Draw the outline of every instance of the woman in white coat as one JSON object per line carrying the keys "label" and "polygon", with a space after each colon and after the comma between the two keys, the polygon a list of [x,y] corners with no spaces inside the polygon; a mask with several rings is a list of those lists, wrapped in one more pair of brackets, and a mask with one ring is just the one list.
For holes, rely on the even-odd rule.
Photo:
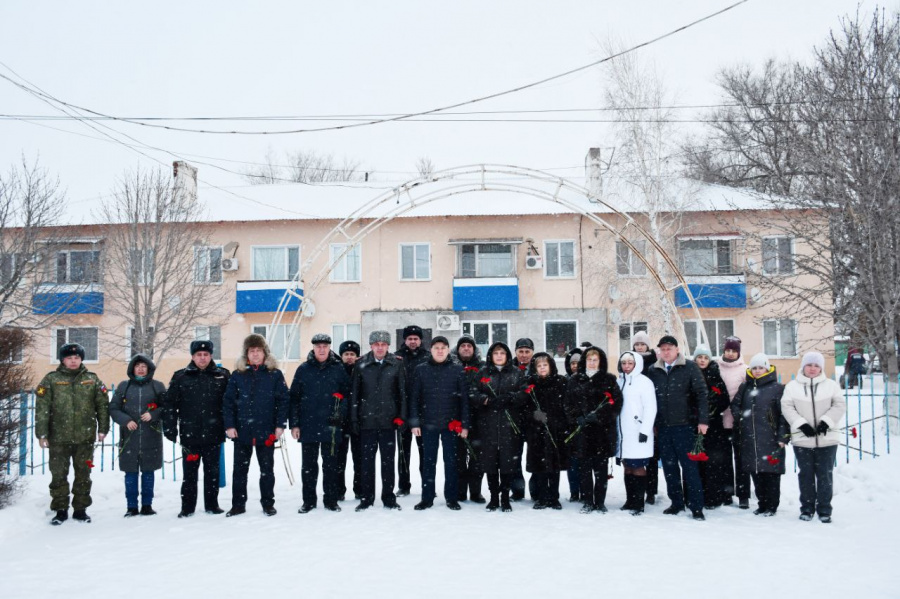
{"label": "woman in white coat", "polygon": [[781,401],[782,414],[790,426],[791,438],[798,467],[801,510],[800,520],[809,521],[817,512],[820,522],[831,523],[832,506],[831,502],[833,490],[832,471],[840,436],[839,428],[846,411],[846,402],[838,383],[824,375],[824,357],[819,352],[807,352],[802,358],[800,370],[795,380],[790,381],[785,388]]}
{"label": "woman in white coat", "polygon": [[657,409],[655,389],[653,384],[643,373],[643,359],[639,352],[629,351],[624,353],[619,357],[618,368],[620,374],[617,380],[623,395],[623,404],[618,423],[619,435],[617,457],[623,463],[627,500],[621,509],[630,511],[634,515],[640,515],[644,509],[644,501],[647,485],[647,466],[653,455],[653,430]]}

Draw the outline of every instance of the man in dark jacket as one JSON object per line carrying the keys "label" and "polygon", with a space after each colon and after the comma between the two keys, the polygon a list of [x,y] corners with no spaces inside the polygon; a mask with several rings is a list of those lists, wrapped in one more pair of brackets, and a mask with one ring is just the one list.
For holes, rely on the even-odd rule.
{"label": "man in dark jacket", "polygon": [[313,349],[306,362],[297,369],[290,389],[291,401],[291,414],[290,421],[292,437],[302,443],[302,460],[301,473],[303,502],[298,513],[307,513],[317,506],[316,490],[319,470],[318,458],[321,451],[324,486],[324,505],[327,510],[339,512],[340,484],[339,452],[338,447],[343,437],[342,430],[348,410],[349,380],[342,362],[331,351],[331,337],[324,334],[317,334],[312,339]]}
{"label": "man in dark jacket", "polygon": [[[403,330],[404,345],[394,354],[401,359],[405,372],[406,394],[409,398],[416,367],[429,359],[429,352],[422,347],[423,330],[418,325],[408,325]],[[410,475],[412,436],[409,427],[404,425],[400,428],[401,458],[398,464],[398,487],[397,496],[404,496],[409,495],[411,488]],[[420,474],[422,473],[423,457],[423,447],[421,437],[416,437],[416,441]]]}
{"label": "man in dark jacket", "polygon": [[[457,450],[458,501],[466,501],[468,495],[472,502],[482,504],[487,502],[481,491],[484,474],[477,459],[471,453],[465,440],[459,438]],[[479,373],[484,364],[475,341],[472,337],[463,334],[457,342],[454,359],[463,367],[468,386],[470,401],[473,396],[477,383],[481,377]],[[471,436],[472,430],[470,425],[469,433]]]}
{"label": "man in dark jacket", "polygon": [[[534,354],[534,343],[532,339],[528,338],[521,338],[516,341],[515,348],[515,357],[512,362],[524,375],[529,365]],[[512,483],[511,500],[518,501],[524,499],[525,489],[525,482],[521,459],[524,455],[524,448],[525,440],[523,435],[519,442],[519,448],[520,460],[513,478]],[[536,491],[530,477],[529,482],[529,494],[533,499],[537,499]],[[523,414],[517,416],[518,421],[524,428],[524,424],[527,420]]]}
{"label": "man in dark jacket", "polygon": [[202,459],[204,475],[204,509],[209,514],[223,514],[218,502],[221,445],[225,439],[223,415],[223,399],[230,375],[227,369],[217,366],[213,361],[213,341],[199,340],[190,343],[191,361],[186,368],[176,371],[172,377],[166,396],[163,414],[164,435],[174,443],[180,434],[182,452],[183,482],[181,488],[181,510],[177,517],[182,518],[193,516],[197,501],[199,467]]}
{"label": "man in dark jacket", "polygon": [[673,336],[665,335],[658,344],[659,358],[647,375],[654,384],[657,400],[657,424],[661,455],[668,495],[673,504],[663,512],[667,514],[677,514],[685,509],[685,501],[682,483],[682,470],[688,493],[687,503],[695,520],[704,520],[703,509],[704,501],[702,485],[697,464],[688,458],[688,453],[692,451],[695,443],[695,433],[705,434],[708,427],[707,387],[701,371],[693,361],[687,359],[679,352],[677,340]]}
{"label": "man in dark jacket", "polygon": [[[361,456],[359,438],[358,434],[353,434],[348,409],[347,416],[343,430],[343,438],[339,448],[339,458],[338,462],[340,495],[342,501],[346,493],[346,471],[348,451],[351,456],[353,467],[353,492],[356,500],[361,498],[359,472],[361,461]],[[339,354],[348,377],[348,381],[352,381],[353,369],[360,356],[361,352],[359,344],[350,340],[342,342],[339,348]],[[348,393],[347,402],[348,407],[351,399]]]}
{"label": "man in dark jacket", "polygon": [[375,456],[377,451],[381,454],[382,499],[385,509],[400,509],[393,491],[394,483],[394,456],[396,449],[395,428],[405,425],[407,410],[406,377],[403,362],[389,353],[390,335],[387,331],[373,331],[369,338],[371,351],[357,363],[353,373],[352,386],[351,421],[354,432],[359,432],[361,447],[361,470],[360,474],[362,497],[356,511],[366,510],[374,504],[375,492]]}
{"label": "man in dark jacket", "polygon": [[260,470],[260,489],[263,512],[268,516],[273,516],[277,513],[274,507],[274,455],[275,445],[281,437],[287,422],[290,408],[290,398],[283,374],[278,368],[277,360],[271,353],[264,337],[252,333],[244,340],[242,356],[238,361],[234,372],[229,380],[224,397],[223,416],[226,436],[234,442],[234,458],[232,492],[232,507],[225,516],[230,517],[245,513],[247,496],[247,479],[251,457],[255,449]]}
{"label": "man in dark jacket", "polygon": [[[431,508],[436,494],[435,483],[438,448],[439,442],[443,447],[444,477],[444,495],[448,509],[459,510],[456,463],[457,435],[462,440],[468,436],[469,422],[469,400],[468,385],[463,368],[449,359],[449,342],[445,337],[439,336],[432,339],[430,359],[417,367],[412,388],[409,423],[414,436],[423,438],[424,456],[421,502],[415,506],[416,511]],[[461,428],[457,434],[451,424],[458,424]]]}

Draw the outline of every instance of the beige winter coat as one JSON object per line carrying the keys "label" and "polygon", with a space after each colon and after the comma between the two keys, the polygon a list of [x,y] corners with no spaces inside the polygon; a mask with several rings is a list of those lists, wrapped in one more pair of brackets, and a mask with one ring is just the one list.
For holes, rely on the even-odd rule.
{"label": "beige winter coat", "polygon": [[[791,443],[798,447],[811,448],[838,445],[841,437],[840,428],[843,424],[846,408],[846,403],[842,392],[837,382],[826,377],[823,373],[811,380],[800,372],[797,377],[786,385],[781,401],[782,413],[791,428]],[[808,438],[799,430],[802,425],[808,423],[815,429],[819,422],[825,422],[829,428],[826,434]]]}

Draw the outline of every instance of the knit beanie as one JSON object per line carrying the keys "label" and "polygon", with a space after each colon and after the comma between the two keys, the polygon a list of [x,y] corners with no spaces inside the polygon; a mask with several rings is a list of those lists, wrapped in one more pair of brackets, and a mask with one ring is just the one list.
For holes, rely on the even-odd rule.
{"label": "knit beanie", "polygon": [[711,359],[712,355],[708,345],[704,344],[699,344],[694,351],[693,356],[695,358],[699,356],[706,356]]}
{"label": "knit beanie", "polygon": [[825,363],[824,357],[821,353],[812,351],[804,354],[801,361],[801,373],[805,366],[811,364],[815,364],[819,366],[822,371],[824,371]]}
{"label": "knit beanie", "polygon": [[750,362],[747,368],[761,367],[767,370],[769,370],[771,366],[768,357],[763,353],[758,353],[752,357]]}

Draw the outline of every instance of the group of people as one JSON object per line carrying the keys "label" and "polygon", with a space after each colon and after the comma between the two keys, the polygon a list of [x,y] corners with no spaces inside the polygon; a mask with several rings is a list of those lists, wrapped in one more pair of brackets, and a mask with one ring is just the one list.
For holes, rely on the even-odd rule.
{"label": "group of people", "polygon": [[[73,519],[89,522],[93,443],[108,434],[110,417],[120,426],[119,465],[125,473],[126,517],[153,515],[154,472],[163,465],[162,437],[181,444],[183,472],[179,518],[192,517],[197,507],[199,470],[202,462],[204,510],[211,515],[224,513],[218,502],[220,445],[229,438],[233,446],[232,500],[227,518],[246,513],[249,466],[254,453],[259,467],[260,504],[265,515],[275,515],[274,453],[286,430],[301,446],[302,515],[318,507],[318,472],[323,474],[323,507],[341,512],[340,504],[352,490],[359,513],[373,507],[376,497],[376,455],[380,457],[381,504],[399,511],[397,496],[409,495],[412,440],[416,443],[422,487],[416,510],[432,509],[437,495],[436,470],[440,450],[444,469],[443,497],[449,510],[460,510],[463,500],[485,505],[486,510],[506,512],[529,491],[535,509],[560,509],[560,474],[567,471],[571,501],[582,502],[581,513],[605,512],[611,459],[624,467],[626,503],[620,508],[638,516],[658,495],[658,462],[662,464],[670,505],[663,513],[678,514],[688,509],[695,520],[705,519],[703,510],[734,503],[748,509],[751,479],[760,505],[754,513],[770,517],[778,510],[786,444],[793,444],[799,468],[801,519],[831,521],[832,472],[845,405],[838,384],[824,376],[824,358],[814,351],[804,355],[798,377],[783,387],[765,355],[758,354],[745,366],[737,337],[726,340],[722,358],[714,362],[707,346],[700,345],[689,360],[671,335],[663,336],[653,351],[647,332],[639,332],[611,370],[605,351],[588,343],[566,353],[564,375],[551,354],[536,352],[530,338],[519,339],[512,350],[503,342],[492,343],[483,359],[474,338],[463,336],[454,345],[440,335],[424,350],[422,329],[414,324],[403,329],[403,347],[391,354],[389,331],[371,332],[368,351],[364,356],[358,343],[345,340],[334,353],[329,335],[315,334],[308,357],[296,370],[290,388],[263,336],[248,335],[233,373],[214,364],[212,341],[193,341],[190,364],[173,375],[168,387],[154,379],[155,365],[146,355],[135,355],[111,400],[100,380],[83,365],[84,349],[75,343],[59,348],[60,366],[38,385],[35,429],[40,445],[50,452],[52,525],[68,519],[70,461],[75,472],[72,494]],[[353,464],[352,489],[346,487],[348,459]],[[489,499],[481,494],[486,477]]]}

